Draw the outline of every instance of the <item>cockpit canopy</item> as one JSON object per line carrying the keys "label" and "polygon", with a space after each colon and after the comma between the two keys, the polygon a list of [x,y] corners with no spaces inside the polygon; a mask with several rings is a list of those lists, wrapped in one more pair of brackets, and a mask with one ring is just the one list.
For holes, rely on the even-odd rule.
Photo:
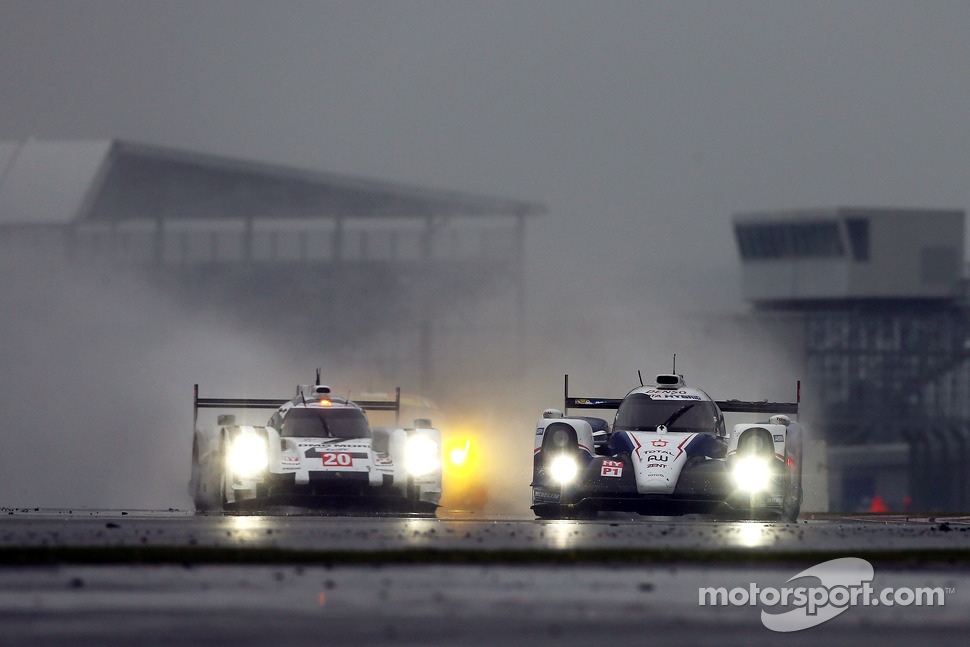
{"label": "cockpit canopy", "polygon": [[327,438],[366,438],[371,436],[370,428],[363,412],[356,408],[334,408],[293,406],[284,413],[281,422],[276,415],[270,425],[278,429],[282,437]]}
{"label": "cockpit canopy", "polygon": [[671,432],[694,433],[715,433],[721,435],[726,434],[723,417],[714,403],[706,400],[656,400],[644,393],[635,393],[627,396],[618,408],[613,427],[613,431],[656,431],[657,427],[663,425]]}

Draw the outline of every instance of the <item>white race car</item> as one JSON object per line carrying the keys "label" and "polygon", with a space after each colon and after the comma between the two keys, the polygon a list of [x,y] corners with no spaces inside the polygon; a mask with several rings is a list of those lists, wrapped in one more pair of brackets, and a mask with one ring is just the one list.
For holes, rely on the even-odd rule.
{"label": "white race car", "polygon": [[[651,515],[708,514],[795,521],[801,504],[802,427],[788,416],[798,413],[798,403],[714,401],[705,392],[687,386],[680,374],[658,374],[655,385],[636,387],[622,399],[569,397],[567,375],[564,410],[546,409],[535,431],[532,510],[540,518],[565,518],[603,511],[631,511]],[[723,412],[772,414],[768,422],[737,424],[727,433]],[[570,408],[616,410],[612,425],[602,418],[566,416]]]}
{"label": "white race car", "polygon": [[[319,384],[298,386],[296,396],[292,400],[199,398],[196,384],[194,402],[196,426],[193,439],[191,480],[189,490],[197,510],[208,511],[277,504],[314,505],[343,508],[374,508],[434,514],[441,496],[442,468],[441,432],[416,420],[414,428],[395,427],[371,428],[364,409],[400,411],[400,399],[376,401],[348,401],[330,395],[330,388]],[[237,425],[235,414],[220,414],[215,425],[199,424],[199,408],[230,410],[276,409],[265,426]]]}

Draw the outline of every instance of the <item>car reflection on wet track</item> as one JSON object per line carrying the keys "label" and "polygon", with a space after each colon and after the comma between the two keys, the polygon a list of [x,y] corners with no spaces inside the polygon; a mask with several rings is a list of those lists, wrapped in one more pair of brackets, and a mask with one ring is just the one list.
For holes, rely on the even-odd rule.
{"label": "car reflection on wet track", "polygon": [[876,518],[846,518],[804,519],[796,523],[738,521],[722,522],[691,518],[667,518],[617,514],[593,520],[540,521],[527,516],[479,515],[441,515],[437,518],[402,516],[328,516],[301,509],[284,509],[277,514],[205,515],[179,511],[140,511],[7,509],[0,511],[0,549],[31,546],[155,546],[239,548],[262,548],[311,551],[379,551],[412,549],[553,551],[560,550],[752,550],[789,552],[810,551],[964,549],[970,546],[970,519],[925,517],[876,522]]}
{"label": "car reflection on wet track", "polygon": [[779,637],[762,624],[757,606],[699,606],[698,587],[718,586],[741,590],[782,585],[807,566],[836,555],[873,555],[880,584],[942,587],[948,592],[945,606],[853,609],[827,624],[790,635],[799,644],[878,644],[882,647],[960,642],[970,630],[967,595],[970,590],[970,524],[968,518],[805,519],[797,523],[728,522],[614,515],[594,520],[539,521],[526,516],[440,514],[438,518],[328,516],[305,510],[276,510],[277,514],[205,515],[179,511],[144,511],[3,509],[0,516],[0,644],[89,646],[194,644],[247,645],[280,642],[289,645],[347,644],[504,645],[536,644],[569,647],[602,643],[644,644],[645,626],[652,642],[694,644],[712,642],[775,645]]}

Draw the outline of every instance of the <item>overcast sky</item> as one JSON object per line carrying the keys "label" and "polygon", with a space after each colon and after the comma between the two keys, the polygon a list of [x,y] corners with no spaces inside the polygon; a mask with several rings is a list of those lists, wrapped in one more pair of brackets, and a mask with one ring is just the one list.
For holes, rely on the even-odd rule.
{"label": "overcast sky", "polygon": [[[563,372],[584,372],[580,386],[604,395],[621,394],[639,368],[667,370],[670,352],[679,352],[691,376],[705,369],[701,387],[716,379],[715,397],[785,398],[794,379],[784,362],[750,351],[741,338],[709,350],[710,327],[672,344],[666,333],[684,329],[676,311],[740,309],[738,263],[729,218],[736,211],[851,205],[966,209],[970,191],[970,3],[925,1],[497,2],[404,2],[256,0],[0,0],[0,140],[116,138],[372,178],[538,201],[550,212],[530,224],[527,246],[530,302],[563,307],[557,326],[574,326],[572,339],[545,328],[547,347],[529,349],[552,360],[536,381],[549,397],[529,399],[528,416],[557,402]],[[293,365],[273,365],[273,351],[221,327],[180,320],[171,304],[122,281],[64,281],[67,270],[41,277],[25,275],[18,259],[3,258],[0,402],[6,441],[0,450],[0,504],[184,506],[188,463],[188,387],[194,380],[213,385],[226,374],[290,386]],[[780,385],[781,394],[741,388],[740,373]],[[13,415],[20,408],[46,412],[24,427]],[[47,396],[53,382],[73,380],[72,386],[52,403]],[[148,374],[162,390],[135,400]],[[125,448],[126,461],[102,462]],[[73,473],[88,473],[92,483],[78,483]]]}
{"label": "overcast sky", "polygon": [[[869,1],[469,2],[379,2],[158,0],[0,0],[0,138],[120,138],[403,182],[541,201],[551,213],[531,228],[529,248],[541,289],[565,268],[572,281],[620,281],[677,263],[697,294],[736,294],[737,260],[729,223],[732,211],[846,205],[966,208],[970,179],[970,3]],[[578,260],[566,267],[543,262],[556,250]]]}

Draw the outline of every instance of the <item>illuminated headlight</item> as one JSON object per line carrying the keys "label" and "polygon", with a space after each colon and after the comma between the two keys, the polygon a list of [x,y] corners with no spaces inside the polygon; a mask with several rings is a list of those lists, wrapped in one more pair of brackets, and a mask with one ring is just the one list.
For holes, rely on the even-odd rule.
{"label": "illuminated headlight", "polygon": [[251,434],[241,434],[232,441],[227,458],[227,466],[233,474],[243,477],[251,477],[265,469],[268,464],[268,451],[266,442],[264,438]]}
{"label": "illuminated headlight", "polygon": [[567,455],[559,455],[552,460],[549,466],[549,472],[553,479],[563,484],[570,482],[575,478],[578,472],[578,466],[574,457]]}
{"label": "illuminated headlight", "polygon": [[738,459],[734,466],[733,477],[736,485],[741,490],[753,493],[762,491],[768,488],[772,475],[772,471],[768,462],[763,459],[752,457],[744,457]]}
{"label": "illuminated headlight", "polygon": [[439,469],[440,463],[438,444],[431,438],[421,435],[414,435],[408,438],[405,449],[405,468],[410,475],[416,477],[425,476]]}

